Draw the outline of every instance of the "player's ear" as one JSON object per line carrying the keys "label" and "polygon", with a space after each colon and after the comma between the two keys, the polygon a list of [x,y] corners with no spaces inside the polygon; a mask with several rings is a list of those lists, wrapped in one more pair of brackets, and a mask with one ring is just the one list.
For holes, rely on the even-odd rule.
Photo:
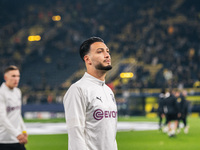
{"label": "player's ear", "polygon": [[4,79],[6,82],[7,78],[7,74],[4,74]]}
{"label": "player's ear", "polygon": [[84,58],[85,63],[89,64],[89,65],[93,64],[91,62],[90,56],[89,58],[89,55],[85,55]]}

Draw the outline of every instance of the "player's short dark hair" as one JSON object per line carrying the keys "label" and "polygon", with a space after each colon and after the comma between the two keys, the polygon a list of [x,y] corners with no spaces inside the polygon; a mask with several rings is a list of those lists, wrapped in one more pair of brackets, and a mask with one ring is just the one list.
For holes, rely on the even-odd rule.
{"label": "player's short dark hair", "polygon": [[4,71],[4,74],[10,71],[15,70],[19,70],[19,68],[17,66],[12,65],[8,66]]}
{"label": "player's short dark hair", "polygon": [[90,49],[90,47],[93,43],[98,42],[103,42],[104,44],[104,42],[101,38],[97,37],[90,37],[90,38],[84,41],[81,45],[79,51],[81,59],[84,61],[84,57],[87,53],[88,55],[88,53]]}

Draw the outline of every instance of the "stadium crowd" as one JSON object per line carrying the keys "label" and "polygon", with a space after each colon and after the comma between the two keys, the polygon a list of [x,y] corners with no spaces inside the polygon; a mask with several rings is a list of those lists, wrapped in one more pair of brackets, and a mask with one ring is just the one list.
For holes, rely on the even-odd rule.
{"label": "stadium crowd", "polygon": [[[132,70],[136,76],[128,83],[130,88],[149,88],[176,87],[189,88],[193,87],[195,82],[200,80],[200,47],[198,42],[200,39],[199,35],[200,6],[198,1],[192,0],[188,1],[184,0],[166,0],[160,1],[152,0],[148,1],[144,0],[137,1],[119,0],[112,2],[108,0],[99,0],[95,1],[89,0],[87,2],[78,0],[70,1],[61,0],[43,1],[36,0],[32,1],[21,0],[20,2],[14,1],[11,3],[6,0],[1,0],[0,5],[0,11],[1,15],[0,20],[0,70],[1,74],[6,66],[13,64],[18,66],[21,70],[21,81],[20,86],[24,94],[24,103],[35,103],[37,98],[37,103],[46,102],[61,102],[62,88],[62,83],[75,72],[83,68],[80,62],[81,60],[78,55],[79,46],[83,39],[93,36],[98,36],[104,38],[111,51],[122,55],[122,59],[127,59],[132,56],[138,63],[142,62],[144,65],[139,66]],[[155,66],[162,63],[162,68],[157,71],[155,75],[151,75],[151,70],[145,69],[145,65]],[[27,38],[31,35],[41,35],[41,40],[37,42],[30,42]],[[56,15],[61,15],[61,21],[53,21],[52,17]],[[124,70],[119,70],[116,74],[117,75]],[[1,76],[0,81],[3,82],[3,76]],[[117,85],[119,88],[123,83]]]}

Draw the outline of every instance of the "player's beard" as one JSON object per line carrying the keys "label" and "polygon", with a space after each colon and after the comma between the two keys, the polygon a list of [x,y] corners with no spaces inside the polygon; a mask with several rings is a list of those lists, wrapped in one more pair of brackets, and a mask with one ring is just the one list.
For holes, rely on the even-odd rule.
{"label": "player's beard", "polygon": [[111,65],[105,66],[104,67],[101,63],[97,65],[96,66],[95,68],[99,70],[102,70],[107,71],[112,69],[112,66]]}

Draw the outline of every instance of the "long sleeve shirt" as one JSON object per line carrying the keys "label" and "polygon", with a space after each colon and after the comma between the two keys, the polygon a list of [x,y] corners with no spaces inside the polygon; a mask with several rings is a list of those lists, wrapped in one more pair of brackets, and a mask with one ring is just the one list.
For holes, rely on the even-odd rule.
{"label": "long sleeve shirt", "polygon": [[16,88],[10,89],[7,87],[5,83],[3,83],[0,88],[0,143],[19,143],[17,136],[22,133],[23,130],[26,130],[21,114],[21,93],[20,89]]}
{"label": "long sleeve shirt", "polygon": [[165,110],[168,110],[164,112],[167,114],[174,115],[172,114],[176,115],[178,112],[178,107],[176,97],[171,94],[169,94],[165,99],[165,106],[164,107],[168,108]]}
{"label": "long sleeve shirt", "polygon": [[67,92],[64,97],[64,102],[66,122],[68,131],[68,149],[71,150],[117,150],[116,136],[117,128],[117,108],[115,99],[112,90],[106,85],[104,81],[99,80],[92,76],[87,73],[85,73],[83,77],[78,81],[72,85]]}
{"label": "long sleeve shirt", "polygon": [[165,96],[162,92],[159,96],[158,103],[159,107],[158,105],[158,112],[159,114],[163,114],[164,112],[164,102]]}
{"label": "long sleeve shirt", "polygon": [[182,94],[181,96],[177,98],[178,109],[182,116],[183,116],[187,115],[188,111],[188,105],[189,107],[188,103],[189,104],[188,102]]}

